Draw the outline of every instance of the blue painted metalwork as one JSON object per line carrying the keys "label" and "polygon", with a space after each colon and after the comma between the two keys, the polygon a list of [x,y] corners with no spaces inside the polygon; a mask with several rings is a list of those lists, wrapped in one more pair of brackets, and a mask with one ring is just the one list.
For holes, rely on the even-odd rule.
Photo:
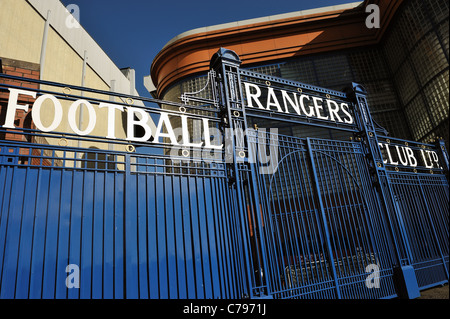
{"label": "blue painted metalwork", "polygon": [[[387,137],[385,131],[372,121],[363,88],[355,83],[348,92],[339,92],[239,69],[240,59],[233,51],[222,49],[212,58],[210,80],[214,99],[210,101],[186,95],[185,103],[162,101],[0,74],[0,93],[10,88],[25,88],[3,83],[3,79],[39,83],[38,95],[51,94],[62,100],[74,101],[82,97],[73,92],[85,91],[83,98],[93,102],[111,102],[111,96],[121,100],[118,105],[128,106],[130,99],[140,102],[133,105],[157,116],[162,111],[174,117],[184,113],[195,119],[206,118],[221,131],[232,147],[221,150],[217,158],[170,156],[167,143],[153,144],[129,141],[98,136],[79,136],[66,132],[39,132],[31,126],[13,129],[0,128],[0,298],[56,298],[61,299],[120,298],[369,298],[416,297],[419,290],[448,281],[449,266],[448,191],[448,153],[442,140],[433,145]],[[248,107],[243,92],[243,82],[280,88],[289,92],[305,92],[323,98],[327,96],[350,104],[356,122],[350,124],[336,123]],[[345,140],[290,136],[263,129],[250,129],[253,119],[293,123],[316,128],[332,128],[353,138]],[[436,156],[413,167],[386,160],[387,147],[398,148],[406,146],[414,152]],[[79,288],[70,288],[66,285],[68,264],[79,266]],[[366,284],[373,266],[378,269],[379,287],[372,288]],[[81,147],[70,146],[70,141],[81,141]],[[430,164],[431,159],[438,159],[442,167]],[[190,154],[201,152],[200,148],[191,147]],[[233,129],[235,134],[229,137],[226,129]]]}

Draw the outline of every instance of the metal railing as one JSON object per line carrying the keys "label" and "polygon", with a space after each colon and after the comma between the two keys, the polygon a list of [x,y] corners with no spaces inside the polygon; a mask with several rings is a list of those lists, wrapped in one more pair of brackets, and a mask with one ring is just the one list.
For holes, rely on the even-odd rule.
{"label": "metal railing", "polygon": [[[220,63],[215,60],[209,83],[215,99],[196,98],[195,93],[184,95],[183,104],[0,74],[0,251],[0,298],[254,298],[270,296],[276,298],[391,298],[398,295],[394,269],[411,265],[414,269],[420,289],[448,281],[449,248],[448,243],[448,154],[442,141],[434,145],[402,140],[385,136],[385,131],[372,122],[362,88],[355,84],[352,92],[339,92],[238,69],[240,64],[229,57]],[[97,115],[98,129],[85,134],[76,133],[70,123],[45,131],[38,129],[51,124],[33,122],[33,104],[45,95],[57,98],[65,118],[72,104],[81,100],[89,102],[95,110],[103,102],[116,111],[115,131],[111,133],[109,112]],[[348,116],[355,120],[351,123],[323,120],[328,116],[338,118],[339,111],[331,107],[317,119],[293,112],[279,112],[276,102],[272,101],[274,110],[248,107],[248,96],[244,97],[245,83],[261,85],[261,90],[274,89],[272,99],[303,93],[325,100],[333,99],[348,106]],[[294,124],[316,129],[340,130],[339,139],[278,133],[256,127],[249,129],[253,119]],[[70,289],[66,283],[68,264],[79,267],[79,289]],[[224,148],[205,148],[209,128],[220,132]],[[369,265],[378,267],[379,287],[371,288],[366,283]],[[15,101],[8,99],[15,90],[21,90],[12,118],[5,115]],[[204,125],[196,139],[185,132],[192,132],[196,122]],[[41,106],[41,113],[56,117],[51,104]],[[85,130],[89,117],[80,119]],[[235,135],[234,128],[246,132]],[[144,115],[148,123],[139,122]]]}

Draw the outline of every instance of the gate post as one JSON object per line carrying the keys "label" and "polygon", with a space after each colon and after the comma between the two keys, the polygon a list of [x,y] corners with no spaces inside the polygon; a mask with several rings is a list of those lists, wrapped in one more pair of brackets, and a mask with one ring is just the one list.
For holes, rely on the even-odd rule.
{"label": "gate post", "polygon": [[435,144],[437,153],[438,154],[439,162],[442,163],[442,168],[447,178],[447,181],[450,181],[449,178],[449,155],[445,145],[445,141],[442,139],[438,139]]}
{"label": "gate post", "polygon": [[[395,253],[398,264],[393,268],[395,286],[399,297],[412,299],[420,296],[417,280],[412,266],[411,265],[413,260],[409,242],[401,213],[397,205],[393,196],[393,192],[388,175],[386,171],[379,145],[377,134],[370,112],[367,102],[367,92],[363,86],[356,83],[352,83],[351,88],[347,91],[348,97],[353,99],[355,120],[359,131],[355,137],[357,141],[361,141],[369,171],[373,178],[374,187],[379,195],[381,205],[386,214],[389,224],[391,236],[395,247]],[[391,216],[397,221],[400,232],[400,238],[397,238],[396,234]],[[406,256],[402,256],[399,244],[404,248]]]}
{"label": "gate post", "polygon": [[306,138],[307,142],[306,144],[308,149],[309,156],[309,160],[312,170],[313,179],[315,190],[317,194],[318,204],[319,202],[319,208],[323,225],[325,239],[326,241],[327,252],[329,256],[330,264],[332,271],[335,287],[337,299],[342,299],[337,275],[335,263],[331,246],[330,236],[330,232],[328,228],[326,216],[324,207],[322,199],[322,193],[320,189],[318,176],[314,159],[313,151],[310,138]]}
{"label": "gate post", "polygon": [[227,165],[227,173],[230,186],[235,186],[239,180],[237,156],[240,155],[240,162],[244,162],[248,151],[247,146],[244,140],[244,129],[246,128],[245,111],[242,102],[240,91],[239,69],[241,61],[235,52],[222,48],[212,56],[210,67],[217,73],[216,82],[216,88],[218,103],[220,109],[219,116],[222,120],[221,124],[221,128],[225,136],[225,157]]}
{"label": "gate post", "polygon": [[[251,160],[252,156],[248,141],[248,129],[241,85],[239,68],[241,63],[239,56],[231,50],[220,48],[212,57],[210,67],[217,73],[215,89],[220,110],[219,115],[222,119],[221,129],[224,134],[225,158],[228,179],[230,188],[235,194],[237,207],[236,218],[240,224],[240,232],[235,239],[236,247],[241,245],[244,255],[246,274],[244,274],[247,284],[247,291],[243,293],[249,297],[266,297],[267,291],[263,291],[263,276],[259,277],[259,284],[255,278],[253,258],[252,258],[255,248],[255,235],[252,239],[249,234],[248,219],[248,210],[259,210],[259,200],[254,179],[255,169]],[[263,244],[260,240],[256,245],[262,251],[263,264],[258,271],[264,271],[266,264]],[[256,214],[259,228],[261,226],[260,213]],[[259,286],[262,290],[256,291],[253,286]]]}

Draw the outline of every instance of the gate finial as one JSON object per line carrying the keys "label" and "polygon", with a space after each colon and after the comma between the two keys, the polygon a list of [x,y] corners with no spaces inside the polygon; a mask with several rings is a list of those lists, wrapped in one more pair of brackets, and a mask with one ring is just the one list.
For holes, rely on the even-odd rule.
{"label": "gate finial", "polygon": [[218,63],[225,61],[235,64],[239,66],[242,62],[239,57],[240,56],[233,51],[222,47],[212,56],[210,64],[210,68],[214,68]]}

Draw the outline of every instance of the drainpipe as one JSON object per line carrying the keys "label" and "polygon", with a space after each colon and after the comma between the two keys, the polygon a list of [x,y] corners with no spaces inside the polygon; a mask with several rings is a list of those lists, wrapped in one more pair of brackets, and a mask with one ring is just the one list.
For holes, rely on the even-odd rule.
{"label": "drainpipe", "polygon": [[[85,49],[84,53],[82,70],[81,85],[81,87],[85,87],[86,66],[87,62],[87,52]],[[81,105],[79,108],[79,114],[78,127],[81,129],[83,121],[83,108]],[[84,92],[85,91],[81,90],[80,95],[82,97],[84,96]],[[78,140],[78,146],[80,149],[81,145],[81,141],[79,140]],[[79,155],[82,156],[82,154]]]}
{"label": "drainpipe", "polygon": [[49,20],[51,12],[51,10],[48,10],[47,13],[47,17],[45,23],[42,42],[40,60],[40,80],[42,80],[43,73],[44,69],[45,59],[46,53],[46,49],[48,34],[49,24],[50,24]]}
{"label": "drainpipe", "polygon": [[[116,80],[111,80],[110,83],[110,92],[115,92],[115,88]],[[112,143],[108,143],[108,150],[113,151],[114,151],[114,144]],[[112,95],[109,96],[109,101],[111,102],[115,102],[115,97]]]}
{"label": "drainpipe", "polygon": [[130,83],[130,95],[134,96],[135,94],[135,71],[134,69],[130,69],[129,77]]}

